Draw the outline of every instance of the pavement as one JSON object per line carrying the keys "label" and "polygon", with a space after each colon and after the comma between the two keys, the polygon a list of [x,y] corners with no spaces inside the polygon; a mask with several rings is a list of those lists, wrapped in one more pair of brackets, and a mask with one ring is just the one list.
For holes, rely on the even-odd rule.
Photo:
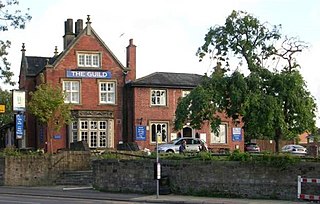
{"label": "pavement", "polygon": [[2,193],[3,194],[42,196],[53,197],[76,198],[79,198],[97,200],[102,200],[115,201],[115,203],[120,202],[147,203],[165,203],[172,204],[170,203],[193,204],[296,204],[311,203],[306,201],[296,201],[274,200],[249,199],[227,198],[220,198],[204,197],[190,196],[169,194],[169,195],[156,195],[133,194],[119,193],[101,192],[93,189],[92,187],[88,186],[78,187],[80,186],[53,186],[31,187],[22,187],[0,186],[0,198]]}

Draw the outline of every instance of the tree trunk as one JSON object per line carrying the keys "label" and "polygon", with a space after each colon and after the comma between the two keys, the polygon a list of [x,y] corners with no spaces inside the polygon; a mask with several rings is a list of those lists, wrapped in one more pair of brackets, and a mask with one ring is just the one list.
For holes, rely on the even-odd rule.
{"label": "tree trunk", "polygon": [[275,139],[274,137],[275,143],[275,149],[276,153],[279,153],[280,147],[280,143],[282,135],[281,131],[280,129],[276,129],[275,134]]}

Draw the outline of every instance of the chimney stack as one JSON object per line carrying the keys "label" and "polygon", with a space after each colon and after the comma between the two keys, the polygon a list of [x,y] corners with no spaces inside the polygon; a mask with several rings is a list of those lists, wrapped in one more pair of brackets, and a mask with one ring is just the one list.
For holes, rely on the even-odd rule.
{"label": "chimney stack", "polygon": [[82,19],[78,19],[76,23],[75,24],[75,36],[79,36],[78,35],[83,29],[83,20]]}
{"label": "chimney stack", "polygon": [[64,50],[65,50],[75,37],[75,35],[73,31],[73,19],[67,19],[67,21],[65,21],[65,35],[63,36],[64,40]]}
{"label": "chimney stack", "polygon": [[127,47],[127,63],[126,65],[128,69],[129,67],[129,71],[127,76],[127,80],[132,80],[132,81],[136,79],[136,47],[133,43],[133,39],[130,39],[129,41],[129,45]]}

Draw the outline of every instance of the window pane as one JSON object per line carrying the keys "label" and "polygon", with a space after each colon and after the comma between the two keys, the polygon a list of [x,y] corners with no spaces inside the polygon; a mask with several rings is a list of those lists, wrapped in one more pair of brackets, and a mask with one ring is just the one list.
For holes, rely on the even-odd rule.
{"label": "window pane", "polygon": [[77,81],[73,81],[75,82],[72,82],[72,91],[78,91],[79,89],[79,83]]}
{"label": "window pane", "polygon": [[152,90],[151,93],[151,104],[154,105],[166,105],[166,90]]}
{"label": "window pane", "polygon": [[93,55],[92,58],[92,66],[95,67],[99,67],[99,55]]}
{"label": "window pane", "polygon": [[84,64],[85,60],[85,56],[83,54],[79,54],[78,57],[78,65],[81,66],[85,66],[85,62]]}
{"label": "window pane", "polygon": [[100,83],[100,91],[106,91],[106,83]]}
{"label": "window pane", "polygon": [[100,144],[99,146],[102,147],[106,147],[106,132],[104,131],[105,132],[100,132],[100,136],[99,134],[100,138],[100,142],[99,140]]}
{"label": "window pane", "polygon": [[215,143],[226,144],[227,142],[227,125],[225,124],[221,124],[219,127],[219,134],[215,134],[213,131],[211,134],[211,143]]}
{"label": "window pane", "polygon": [[80,99],[79,101],[80,94],[79,90],[80,85],[79,81],[64,81],[63,84],[63,90],[65,94],[65,102],[68,103],[79,103]]}
{"label": "window pane", "polygon": [[91,55],[87,55],[85,56],[86,62],[86,66],[92,66]]}
{"label": "window pane", "polygon": [[71,88],[70,89],[71,83],[72,82],[65,81],[64,84],[64,89],[65,91],[69,91]]}
{"label": "window pane", "polygon": [[168,130],[168,126],[167,123],[152,123],[151,126],[151,142],[156,142],[156,139],[159,134],[161,138],[160,138],[162,143],[166,143],[167,141]]}
{"label": "window pane", "polygon": [[90,143],[89,147],[97,147],[97,132],[90,132]]}
{"label": "window pane", "polygon": [[106,129],[106,121],[100,121],[99,125],[100,123],[99,128],[99,129],[103,129],[102,130]]}
{"label": "window pane", "polygon": [[109,103],[114,104],[115,102],[115,82],[101,82],[100,85],[100,103]]}
{"label": "window pane", "polygon": [[81,141],[87,141],[88,139],[88,132],[86,132],[82,131],[81,134]]}

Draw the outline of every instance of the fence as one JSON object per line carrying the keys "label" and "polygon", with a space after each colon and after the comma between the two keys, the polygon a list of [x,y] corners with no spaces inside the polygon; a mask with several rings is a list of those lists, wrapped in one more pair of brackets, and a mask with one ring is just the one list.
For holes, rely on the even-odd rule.
{"label": "fence", "polygon": [[320,200],[320,195],[303,194],[301,192],[301,183],[313,183],[320,184],[320,179],[312,178],[303,178],[300,176],[298,176],[298,199],[311,200]]}

